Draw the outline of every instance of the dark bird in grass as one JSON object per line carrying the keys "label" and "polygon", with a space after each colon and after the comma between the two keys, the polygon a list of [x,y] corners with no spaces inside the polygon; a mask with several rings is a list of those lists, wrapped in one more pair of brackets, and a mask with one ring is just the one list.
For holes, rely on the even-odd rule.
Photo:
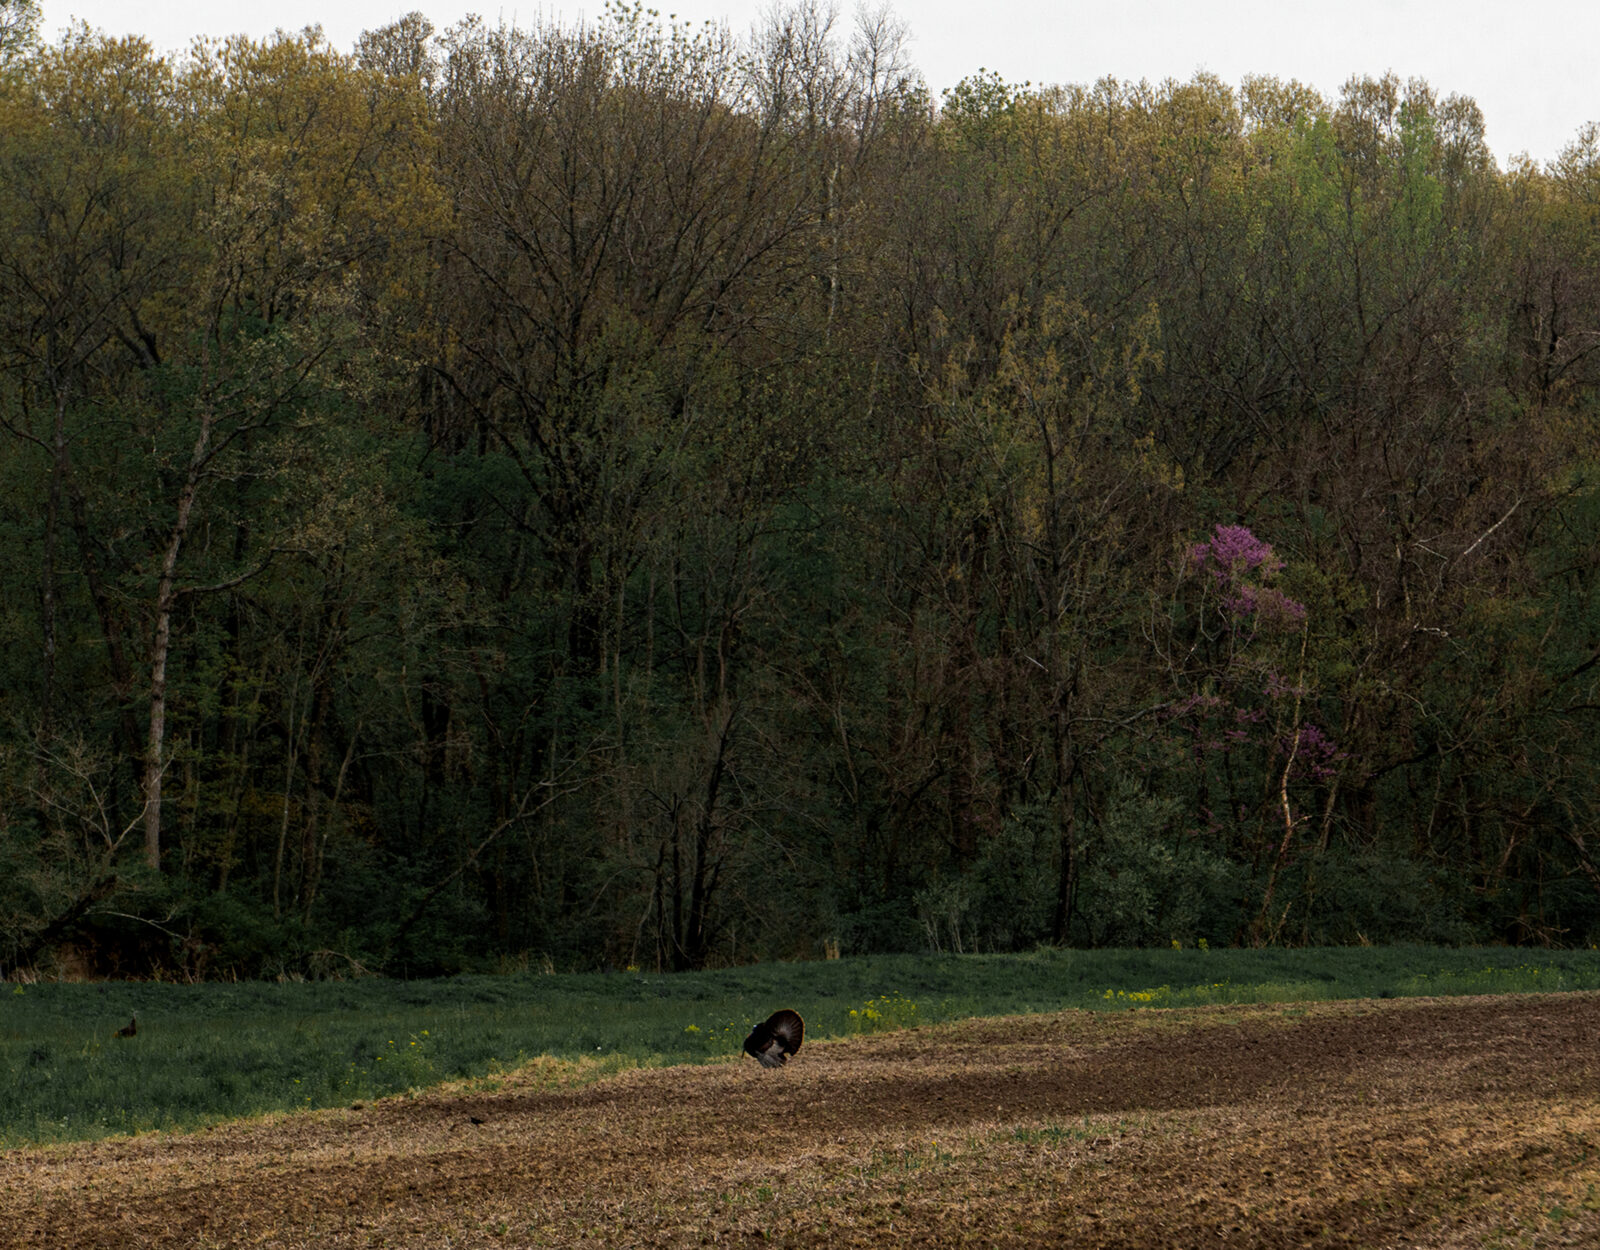
{"label": "dark bird in grass", "polygon": [[135,1015],[126,1026],[122,1027],[115,1031],[115,1036],[119,1038],[131,1038],[137,1034],[137,1017]]}
{"label": "dark bird in grass", "polygon": [[804,1031],[804,1020],[795,1010],[781,1009],[762,1022],[755,1025],[745,1040],[743,1050],[758,1060],[763,1067],[772,1068],[781,1066],[801,1048]]}

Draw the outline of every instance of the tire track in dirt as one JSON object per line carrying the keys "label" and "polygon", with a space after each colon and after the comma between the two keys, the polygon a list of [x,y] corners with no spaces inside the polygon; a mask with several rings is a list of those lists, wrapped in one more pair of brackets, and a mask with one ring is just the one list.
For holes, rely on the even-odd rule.
{"label": "tire track in dirt", "polygon": [[1600,994],[1051,1015],[976,1021],[814,1045],[778,1074],[742,1063],[632,1071],[577,1089],[435,1094],[328,1112],[0,1156],[0,1245],[16,1247],[670,1245],[768,1242],[1135,1246],[1470,1245],[1503,1228],[1530,1244],[1600,1245]]}

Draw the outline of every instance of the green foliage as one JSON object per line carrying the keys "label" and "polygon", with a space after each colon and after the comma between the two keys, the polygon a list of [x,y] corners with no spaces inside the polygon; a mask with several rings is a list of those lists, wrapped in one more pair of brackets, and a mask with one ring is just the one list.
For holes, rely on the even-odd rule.
{"label": "green foliage", "polygon": [[[1336,101],[1275,78],[1035,87],[978,71],[932,104],[886,17],[845,35],[816,7],[777,12],[748,41],[625,5],[588,24],[434,30],[414,14],[340,52],[312,33],[208,41],[180,60],[80,26],[41,46],[31,0],[0,4],[0,969],[124,976],[429,975],[521,964],[686,969],[846,952],[1425,939],[1581,945],[1600,935],[1597,492],[1597,132],[1589,126],[1549,169],[1494,167],[1476,104],[1397,77],[1352,78]],[[1194,551],[1229,534],[1262,557],[1230,583]]]}
{"label": "green foliage", "polygon": [[1134,782],[1122,782],[1109,800],[1104,818],[1084,837],[1078,908],[1092,943],[1109,946],[1160,946],[1172,941],[1227,943],[1240,920],[1238,901],[1242,884],[1238,867],[1217,851],[1205,836],[1183,831],[1177,823],[1181,806],[1174,800],[1153,798]]}
{"label": "green foliage", "polygon": [[41,13],[37,0],[0,0],[0,74],[22,60],[23,56],[37,45]]}
{"label": "green foliage", "polygon": [[858,1033],[869,1033],[915,1027],[921,1017],[918,1005],[898,992],[893,992],[870,999],[859,1008],[852,1008],[850,1012],[851,1020]]}
{"label": "green foliage", "polygon": [[1471,942],[1475,930],[1469,919],[1476,909],[1469,886],[1459,875],[1426,866],[1397,849],[1380,847],[1363,850],[1342,848],[1331,849],[1306,869],[1306,879],[1287,884],[1303,892],[1306,918],[1304,939],[1314,944],[1418,942],[1452,944]]}

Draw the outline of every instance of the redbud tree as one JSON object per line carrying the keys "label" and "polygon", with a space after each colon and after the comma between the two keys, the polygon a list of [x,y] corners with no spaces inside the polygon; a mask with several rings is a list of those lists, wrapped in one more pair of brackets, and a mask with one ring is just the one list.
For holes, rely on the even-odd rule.
{"label": "redbud tree", "polygon": [[1170,657],[1178,692],[1167,709],[1168,723],[1177,730],[1194,783],[1195,832],[1227,839],[1248,855],[1261,891],[1249,932],[1257,940],[1271,940],[1284,921],[1271,913],[1278,879],[1292,855],[1314,793],[1330,784],[1344,755],[1317,719],[1306,673],[1307,609],[1277,584],[1285,562],[1247,526],[1220,524],[1185,552],[1182,573],[1185,647],[1175,647]]}

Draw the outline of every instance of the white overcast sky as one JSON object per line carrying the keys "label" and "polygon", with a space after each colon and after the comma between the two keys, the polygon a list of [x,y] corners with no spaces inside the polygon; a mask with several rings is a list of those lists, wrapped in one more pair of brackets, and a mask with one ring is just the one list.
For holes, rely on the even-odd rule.
{"label": "white overcast sky", "polygon": [[[983,67],[1014,83],[1085,83],[1106,76],[1155,82],[1206,70],[1235,85],[1249,72],[1301,79],[1333,98],[1349,75],[1394,73],[1426,78],[1441,96],[1454,92],[1475,97],[1485,114],[1489,144],[1502,164],[1519,152],[1546,163],[1589,121],[1600,121],[1600,0],[1116,0],[899,0],[890,7],[911,30],[911,56],[935,94]],[[525,25],[542,16],[570,23],[601,12],[602,0],[507,5],[420,0],[160,0],[42,0],[45,36],[52,39],[75,17],[113,34],[141,33],[160,51],[181,51],[195,35],[255,34],[319,24],[335,47],[349,48],[361,30],[384,24],[409,9],[420,9],[442,30],[469,12]],[[648,0],[646,5],[691,21],[725,20],[740,34],[771,5],[771,0]],[[855,8],[848,0],[837,6],[847,27]]]}

